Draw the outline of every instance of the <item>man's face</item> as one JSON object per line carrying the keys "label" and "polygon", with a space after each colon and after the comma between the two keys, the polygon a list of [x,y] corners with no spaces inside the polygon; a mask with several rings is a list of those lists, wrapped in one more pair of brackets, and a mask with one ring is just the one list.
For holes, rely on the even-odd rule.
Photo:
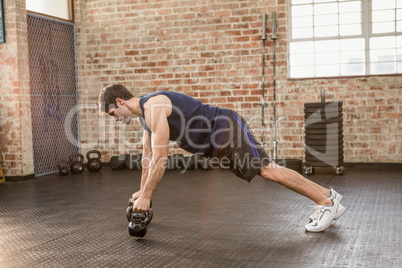
{"label": "man's face", "polygon": [[125,123],[125,124],[129,124],[134,117],[135,117],[126,106],[118,106],[118,108],[111,108],[108,113],[110,116],[114,117],[115,121],[119,121]]}

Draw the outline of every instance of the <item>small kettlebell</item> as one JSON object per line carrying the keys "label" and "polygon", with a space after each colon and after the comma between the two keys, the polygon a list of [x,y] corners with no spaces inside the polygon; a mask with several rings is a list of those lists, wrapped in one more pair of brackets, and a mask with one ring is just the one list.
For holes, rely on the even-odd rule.
{"label": "small kettlebell", "polygon": [[61,161],[58,161],[59,174],[62,176],[65,176],[69,174],[69,170],[68,168],[70,164],[68,161],[64,160],[59,160]]}
{"label": "small kettlebell", "polygon": [[70,171],[74,174],[80,174],[83,172],[84,168],[83,162],[84,160],[84,156],[82,155],[83,154],[77,153],[70,156],[70,161],[71,165],[70,166]]}
{"label": "small kettlebell", "polygon": [[[102,169],[101,156],[101,152],[97,150],[89,150],[86,155],[88,160],[86,166],[87,164],[87,169],[91,172],[98,172]],[[95,154],[98,156],[96,157],[92,157],[91,159],[91,154]]]}

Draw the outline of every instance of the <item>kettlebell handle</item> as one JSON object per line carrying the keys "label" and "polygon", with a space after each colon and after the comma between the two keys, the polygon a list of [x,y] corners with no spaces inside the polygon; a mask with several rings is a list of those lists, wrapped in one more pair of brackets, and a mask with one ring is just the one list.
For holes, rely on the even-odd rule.
{"label": "kettlebell handle", "polygon": [[83,163],[84,159],[84,157],[81,153],[77,153],[70,156],[70,162],[72,163],[76,162],[74,160],[75,158],[79,158],[78,162]]}
{"label": "kettlebell handle", "polygon": [[62,167],[68,168],[70,164],[67,160],[59,160],[57,164],[58,168],[60,169],[64,168]]}
{"label": "kettlebell handle", "polygon": [[101,152],[97,150],[91,150],[89,151],[88,151],[86,155],[88,160],[90,159],[94,159],[89,157],[91,156],[89,155],[93,154],[97,154],[97,157],[96,158],[100,160],[101,158]]}

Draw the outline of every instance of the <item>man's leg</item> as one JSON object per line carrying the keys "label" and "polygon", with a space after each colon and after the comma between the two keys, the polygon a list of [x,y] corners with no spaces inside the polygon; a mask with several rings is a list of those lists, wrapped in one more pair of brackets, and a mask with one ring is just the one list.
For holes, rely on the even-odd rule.
{"label": "man's leg", "polygon": [[268,165],[260,168],[260,175],[265,179],[274,181],[288,188],[309,198],[317,204],[314,210],[314,214],[310,216],[311,222],[305,226],[305,229],[310,232],[319,232],[323,231],[329,227],[332,221],[337,219],[345,213],[346,209],[335,199],[331,200],[325,196],[329,193],[329,190],[305,178],[295,171],[282,167],[272,162]]}
{"label": "man's leg", "polygon": [[325,196],[331,191],[305,178],[295,171],[293,170],[282,167],[272,162],[268,165],[260,168],[260,176],[265,179],[273,181],[278,183],[292,190],[309,198],[318,205],[329,205],[333,202]]}
{"label": "man's leg", "polygon": [[310,180],[308,180],[310,183],[322,193],[326,196],[330,193],[330,189],[328,189]]}

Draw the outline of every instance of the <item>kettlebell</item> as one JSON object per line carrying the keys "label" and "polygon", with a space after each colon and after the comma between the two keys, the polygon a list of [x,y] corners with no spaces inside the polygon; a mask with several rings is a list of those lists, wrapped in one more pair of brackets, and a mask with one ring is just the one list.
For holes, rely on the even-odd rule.
{"label": "kettlebell", "polygon": [[80,174],[83,172],[84,168],[83,162],[84,160],[84,156],[82,155],[83,154],[77,153],[70,156],[70,161],[71,165],[70,166],[70,171],[74,174]]}
{"label": "kettlebell", "polygon": [[147,231],[147,226],[144,222],[145,218],[146,218],[145,214],[141,213],[133,213],[132,218],[128,226],[129,235],[132,236],[139,237],[143,237],[146,235]]}
{"label": "kettlebell", "polygon": [[70,164],[68,161],[64,160],[59,160],[61,161],[58,161],[59,174],[62,176],[65,176],[69,174],[69,170],[68,168]]}
{"label": "kettlebell", "polygon": [[[132,199],[130,199],[128,208],[126,210],[126,216],[129,222],[128,229],[128,231],[130,236],[140,237],[144,237],[146,234],[147,230],[147,226],[150,222],[151,221],[153,216],[153,212],[151,207],[149,209],[146,213],[133,213],[132,208],[133,210],[133,205],[131,202]],[[151,206],[152,206],[152,200],[151,202]]]}
{"label": "kettlebell", "polygon": [[[151,199],[150,206],[149,210],[145,213],[142,214],[145,214],[146,218],[145,217],[144,222],[147,226],[150,223],[153,217],[152,202],[152,200]],[[133,209],[132,198],[130,198],[128,204],[129,205],[127,209],[126,210],[126,216],[129,222],[130,222],[132,218],[132,214],[136,214],[131,210]]]}
{"label": "kettlebell", "polygon": [[[88,160],[86,166],[87,164],[87,169],[91,172],[98,172],[102,169],[101,156],[101,152],[97,150],[89,150],[86,155]],[[97,154],[97,157],[92,157],[91,159],[91,154]]]}

